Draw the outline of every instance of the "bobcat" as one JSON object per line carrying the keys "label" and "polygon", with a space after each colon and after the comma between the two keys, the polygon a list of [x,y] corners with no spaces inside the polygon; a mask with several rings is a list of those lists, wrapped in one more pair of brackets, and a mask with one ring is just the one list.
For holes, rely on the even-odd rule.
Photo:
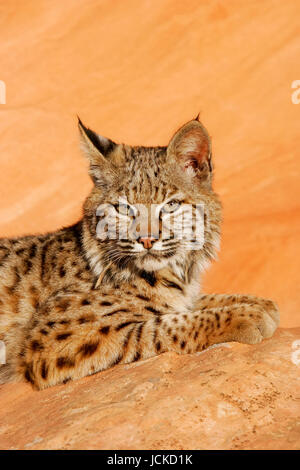
{"label": "bobcat", "polygon": [[[119,364],[142,360],[167,351],[182,353],[194,353],[216,343],[235,341],[250,344],[257,343],[273,334],[279,322],[278,309],[272,301],[246,295],[207,295],[200,293],[200,275],[216,255],[220,237],[221,205],[212,188],[211,142],[206,130],[197,118],[182,126],[175,134],[167,147],[132,147],[114,142],[95,133],[78,120],[82,147],[89,162],[89,173],[94,183],[92,191],[84,203],[82,220],[72,226],[48,234],[0,240],[0,340],[6,344],[7,363],[0,367],[0,383],[25,380],[40,389],[86,376]],[[154,237],[147,230],[136,236],[107,237],[110,229],[98,236],[97,228],[102,215],[96,211],[100,205],[107,207],[109,215],[129,228],[133,224],[137,203],[149,210],[154,205],[159,208],[158,236]],[[186,206],[195,208],[198,203],[203,205],[203,243],[199,249],[193,249],[184,237],[176,237],[171,230],[167,239],[163,235],[164,216],[175,222]]]}

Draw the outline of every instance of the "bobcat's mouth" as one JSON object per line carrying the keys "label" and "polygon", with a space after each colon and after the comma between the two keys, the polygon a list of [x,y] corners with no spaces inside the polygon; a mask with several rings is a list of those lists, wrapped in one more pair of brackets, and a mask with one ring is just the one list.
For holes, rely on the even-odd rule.
{"label": "bobcat's mouth", "polygon": [[113,263],[118,265],[121,269],[135,266],[139,269],[158,270],[165,267],[172,257],[176,256],[178,251],[178,245],[172,244],[172,246],[164,246],[160,245],[156,247],[155,243],[150,249],[143,249],[142,247],[138,247],[127,240],[121,240],[118,244],[118,246],[111,246],[106,256]]}

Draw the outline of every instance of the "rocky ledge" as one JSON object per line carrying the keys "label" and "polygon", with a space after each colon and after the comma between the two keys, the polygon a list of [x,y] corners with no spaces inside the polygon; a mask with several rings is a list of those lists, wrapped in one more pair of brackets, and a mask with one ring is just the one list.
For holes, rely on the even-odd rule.
{"label": "rocky ledge", "polygon": [[28,384],[9,384],[0,386],[0,449],[213,449],[300,449],[300,328],[277,331],[273,338],[254,346],[231,343],[224,344],[194,355],[177,355],[170,352],[142,362],[126,365],[121,365],[87,378],[40,392],[33,391]]}

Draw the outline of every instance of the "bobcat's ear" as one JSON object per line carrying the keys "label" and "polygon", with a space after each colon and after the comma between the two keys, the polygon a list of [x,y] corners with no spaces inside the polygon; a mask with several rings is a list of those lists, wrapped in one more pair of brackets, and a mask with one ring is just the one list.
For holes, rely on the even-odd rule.
{"label": "bobcat's ear", "polygon": [[208,133],[202,124],[196,118],[182,126],[175,134],[172,138],[168,146],[167,151],[169,157],[174,159],[182,165],[183,169],[187,171],[194,176],[196,176],[202,180],[210,180],[212,171],[211,158],[211,142]]}
{"label": "bobcat's ear", "polygon": [[89,173],[92,179],[96,185],[102,185],[106,183],[114,177],[116,173],[115,165],[120,158],[120,146],[109,139],[101,136],[85,126],[78,117],[78,123],[80,134],[81,147],[90,164]]}

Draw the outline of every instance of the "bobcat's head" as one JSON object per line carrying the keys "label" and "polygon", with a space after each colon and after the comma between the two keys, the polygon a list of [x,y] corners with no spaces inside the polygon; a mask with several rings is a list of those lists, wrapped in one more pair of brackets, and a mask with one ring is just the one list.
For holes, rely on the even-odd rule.
{"label": "bobcat's head", "polygon": [[104,268],[111,264],[124,272],[137,270],[154,271],[162,269],[171,264],[184,270],[191,259],[197,259],[203,268],[215,254],[219,239],[220,211],[220,203],[211,186],[212,175],[211,144],[207,131],[197,119],[189,122],[179,129],[166,147],[134,147],[116,143],[109,139],[101,136],[86,127],[79,121],[82,147],[89,162],[89,173],[95,185],[84,206],[85,249],[92,267],[96,275],[100,275]]}

